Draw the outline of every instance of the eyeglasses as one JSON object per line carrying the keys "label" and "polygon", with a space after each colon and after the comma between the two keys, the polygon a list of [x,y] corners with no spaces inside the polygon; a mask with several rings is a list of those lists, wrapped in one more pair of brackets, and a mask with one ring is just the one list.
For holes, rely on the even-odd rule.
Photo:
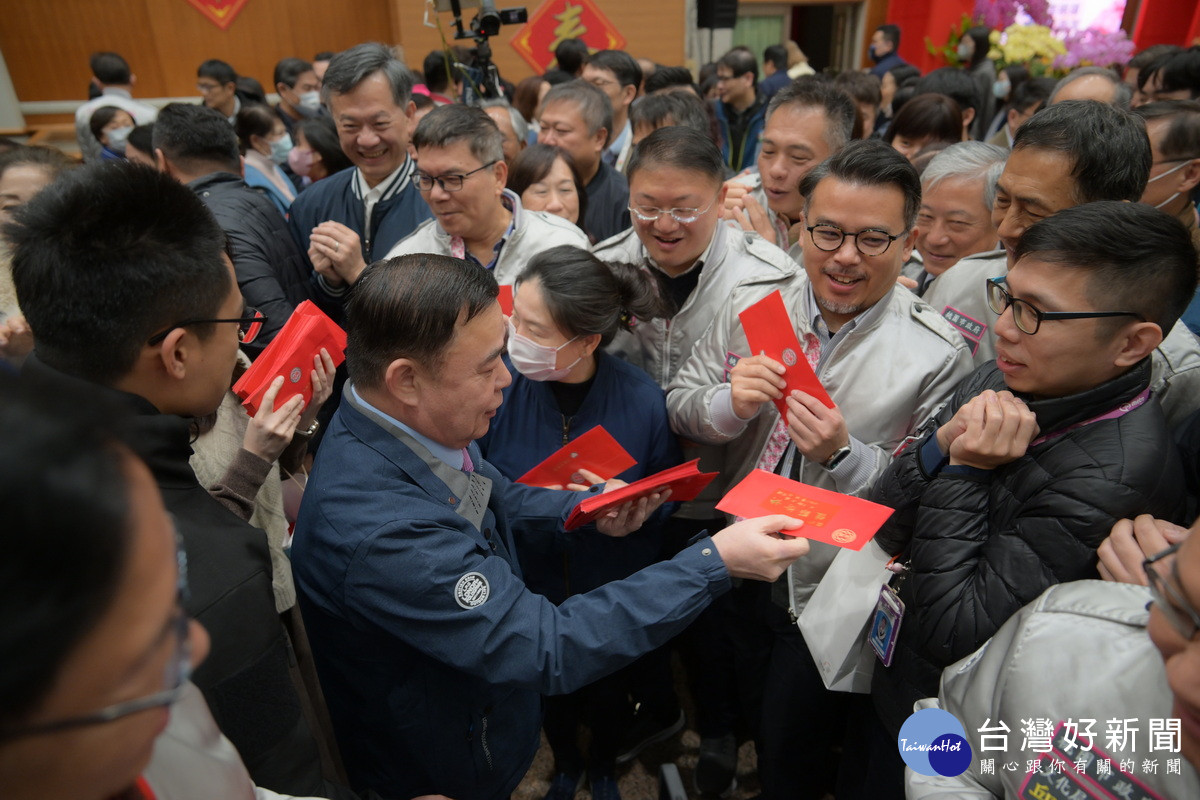
{"label": "eyeglasses", "polygon": [[459,191],[463,188],[465,179],[496,164],[498,160],[493,160],[472,171],[461,174],[451,174],[434,177],[418,170],[415,174],[415,180],[420,191],[425,192],[431,191],[436,182],[444,191],[451,193]]}
{"label": "eyeglasses", "polygon": [[[1173,584],[1159,575],[1156,564],[1166,558],[1175,554],[1182,543],[1177,543],[1142,562],[1153,599],[1177,633],[1187,641],[1192,640],[1200,630],[1200,615]],[[1171,561],[1171,569],[1174,579],[1178,582],[1178,573],[1177,562]]]}
{"label": "eyeglasses", "polygon": [[184,609],[188,594],[186,555],[181,545],[177,545],[178,574],[177,603],[175,615],[172,620],[172,632],[175,638],[175,649],[165,667],[163,684],[166,688],[146,696],[110,705],[88,714],[24,726],[0,729],[0,741],[30,736],[47,734],[76,728],[108,723],[153,708],[172,705],[181,698],[192,672],[190,628],[190,617]]}
{"label": "eyeglasses", "polygon": [[210,92],[215,91],[221,88],[222,84],[218,83],[198,83],[196,86],[197,90],[202,94],[206,94]]}
{"label": "eyeglasses", "polygon": [[628,209],[634,217],[643,222],[655,222],[664,214],[668,214],[675,222],[685,225],[695,222],[712,208],[716,201],[716,197],[704,209],[692,208],[678,208],[664,209],[639,205],[629,205]]}
{"label": "eyeglasses", "polygon": [[238,323],[238,340],[243,344],[249,344],[255,340],[268,318],[262,312],[252,308],[246,308],[243,316],[239,318],[209,319],[189,319],[174,324],[154,335],[148,340],[148,344],[154,345],[162,341],[175,329],[193,325],[219,323]]}
{"label": "eyeglasses", "polygon": [[1020,331],[1030,335],[1037,333],[1043,321],[1056,320],[1132,316],[1144,322],[1145,318],[1140,314],[1135,312],[1048,312],[1042,311],[1027,301],[1012,296],[1004,287],[1004,278],[989,278],[987,282],[986,289],[988,305],[995,314],[1002,315],[1011,305],[1013,312],[1013,322]]}
{"label": "eyeglasses", "polygon": [[819,224],[806,227],[815,246],[826,252],[834,252],[841,248],[846,237],[852,237],[859,253],[866,256],[880,256],[888,250],[892,242],[902,235],[892,235],[883,230],[873,229],[864,229],[854,233],[847,232],[834,225]]}

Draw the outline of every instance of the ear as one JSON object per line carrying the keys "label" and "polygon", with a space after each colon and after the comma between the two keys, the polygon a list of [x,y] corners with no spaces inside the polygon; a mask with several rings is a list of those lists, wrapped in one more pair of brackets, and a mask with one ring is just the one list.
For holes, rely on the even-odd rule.
{"label": "ear", "polygon": [[276,93],[282,95],[284,91],[291,91],[291,87],[282,82],[278,82],[275,86],[276,90]]}
{"label": "ear", "polygon": [[902,247],[902,264],[908,261],[911,255],[918,237],[918,228],[914,226],[907,236],[897,241]]}
{"label": "ear", "polygon": [[1123,368],[1133,366],[1151,354],[1161,343],[1164,337],[1162,330],[1156,323],[1148,322],[1138,322],[1123,330],[1118,340],[1115,344],[1116,351],[1113,365]]}
{"label": "ear", "polygon": [[638,92],[638,87],[634,85],[622,86],[622,103],[626,106],[630,105],[637,96]]}
{"label": "ear", "polygon": [[601,339],[601,334],[592,334],[585,337],[581,340],[584,348],[584,356],[591,356],[599,346]]}
{"label": "ear", "polygon": [[508,171],[508,166],[502,157],[493,167],[494,175],[498,185],[498,193],[504,189],[507,183]]}
{"label": "ear", "polygon": [[137,81],[137,77],[136,74],[131,73],[130,77],[129,84],[131,87],[135,85]]}
{"label": "ear", "polygon": [[964,130],[969,129],[976,115],[976,111],[973,107],[963,110],[962,114]]}
{"label": "ear", "polygon": [[607,145],[609,132],[601,126],[593,135],[593,142],[596,153],[602,153]]}
{"label": "ear", "polygon": [[1185,168],[1180,172],[1183,176],[1177,188],[1181,192],[1191,192],[1200,182],[1200,158],[1196,158],[1191,160]]}
{"label": "ear", "polygon": [[161,172],[165,173],[174,177],[170,164],[161,148],[154,148],[154,156],[157,170]]}
{"label": "ear", "polygon": [[1006,123],[1010,129],[1015,129],[1020,113],[1014,108],[1009,108],[1006,117]]}
{"label": "ear", "polygon": [[408,358],[400,358],[391,362],[385,370],[384,385],[388,394],[403,405],[414,408],[419,405],[420,395],[420,368],[416,361]]}
{"label": "ear", "polygon": [[191,353],[185,342],[187,331],[183,328],[175,328],[169,332],[165,339],[156,347],[154,355],[165,375],[171,380],[183,380],[187,375],[187,370]]}

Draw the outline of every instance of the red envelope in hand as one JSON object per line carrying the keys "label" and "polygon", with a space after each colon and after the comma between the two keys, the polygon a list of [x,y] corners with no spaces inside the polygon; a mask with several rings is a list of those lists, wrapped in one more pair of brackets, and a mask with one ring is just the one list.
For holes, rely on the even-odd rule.
{"label": "red envelope in hand", "polygon": [[719,473],[702,473],[697,470],[698,458],[682,465],[676,466],[639,480],[619,489],[586,498],[575,507],[564,525],[565,530],[572,530],[591,522],[628,501],[634,501],[665,489],[671,489],[670,502],[693,500]]}
{"label": "red envelope in hand", "polygon": [[813,396],[832,409],[835,405],[806,359],[780,293],[777,289],[766,297],[745,309],[739,315],[750,349],[750,355],[763,354],[787,367],[783,377],[787,383],[783,391],[783,398],[774,401],[782,418],[786,419],[787,409],[785,400],[793,390],[803,391]]}
{"label": "red envelope in hand", "polygon": [[748,518],[774,514],[783,514],[800,519],[805,523],[802,527],[784,533],[859,551],[892,514],[893,509],[858,498],[808,485],[756,468],[733,488],[717,503],[716,508],[732,515]]}
{"label": "red envelope in hand", "polygon": [[514,300],[513,287],[510,285],[500,285],[498,299],[502,309],[502,313],[506,316],[511,316],[513,313],[513,306]]}
{"label": "red envelope in hand", "polygon": [[312,398],[312,388],[310,374],[314,367],[314,358],[323,346],[329,353],[335,366],[343,363],[346,344],[346,333],[311,301],[304,301],[296,309],[276,336],[235,384],[233,389],[250,415],[256,414],[266,392],[275,378],[281,375],[285,376],[285,384],[277,396],[277,403],[281,403],[300,393],[306,406]]}
{"label": "red envelope in hand", "polygon": [[636,461],[603,427],[598,425],[568,443],[518,479],[520,483],[535,486],[565,486],[570,483],[579,483],[572,476],[581,468],[592,472],[607,480],[636,465]]}

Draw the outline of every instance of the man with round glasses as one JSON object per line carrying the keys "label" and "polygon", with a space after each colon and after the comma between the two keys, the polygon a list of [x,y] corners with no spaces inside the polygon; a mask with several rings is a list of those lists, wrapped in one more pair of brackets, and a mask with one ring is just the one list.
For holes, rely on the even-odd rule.
{"label": "man with round glasses", "polygon": [[499,284],[511,284],[531,256],[558,245],[588,246],[587,238],[579,228],[559,216],[523,209],[519,196],[505,188],[509,168],[503,158],[503,136],[492,119],[482,109],[460,105],[448,105],[435,108],[420,121],[412,139],[420,160],[413,179],[434,216],[390,250],[386,258],[415,253],[446,255],[465,259],[492,271]]}
{"label": "man with round glasses", "polygon": [[[667,399],[672,425],[684,437],[712,444],[727,443],[727,478],[733,483],[756,467],[844,494],[863,495],[887,465],[894,450],[941,406],[971,367],[965,343],[955,330],[896,280],[915,243],[921,181],[906,158],[879,141],[853,141],[809,173],[800,187],[805,198],[803,260],[805,275],[770,284],[767,289],[779,289],[804,352],[792,356],[807,359],[835,404],[831,409],[809,394],[792,391],[785,420],[772,402],[781,399],[786,365],[750,351],[738,314],[764,294],[751,282],[735,287],[724,298],[712,324],[670,386]],[[789,578],[774,583],[766,620],[775,635],[766,681],[758,775],[769,797],[819,797],[832,788],[837,740],[827,731],[850,712],[846,694],[827,691],[795,622],[839,550],[831,545],[812,541],[807,563],[792,565]]]}
{"label": "man with round glasses", "polygon": [[[1005,620],[1053,584],[1097,576],[1097,549],[1117,520],[1144,512],[1177,523],[1184,512],[1183,469],[1158,403],[1151,393],[1151,355],[1181,313],[1196,285],[1196,255],[1184,226],[1166,214],[1138,203],[1098,202],[1068,208],[1032,225],[1015,245],[1006,279],[988,283],[988,299],[996,313],[996,363],[980,367],[958,386],[951,401],[926,428],[925,436],[896,459],[875,485],[870,499],[897,509],[875,540],[905,566],[903,578],[895,580],[905,611],[891,666],[876,665],[871,693],[881,720],[894,737],[918,699],[936,694],[942,669],[981,646]],[[893,783],[903,770],[893,747],[884,760],[891,759]]]}

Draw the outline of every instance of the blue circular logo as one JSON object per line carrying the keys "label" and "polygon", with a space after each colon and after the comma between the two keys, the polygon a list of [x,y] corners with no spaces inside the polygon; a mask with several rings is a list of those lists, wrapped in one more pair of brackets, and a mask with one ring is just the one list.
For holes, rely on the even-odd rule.
{"label": "blue circular logo", "polygon": [[956,777],[966,771],[971,762],[972,752],[962,723],[950,713],[941,709],[929,708],[917,711],[906,720],[901,729],[897,742],[900,754],[907,766],[921,775]]}

